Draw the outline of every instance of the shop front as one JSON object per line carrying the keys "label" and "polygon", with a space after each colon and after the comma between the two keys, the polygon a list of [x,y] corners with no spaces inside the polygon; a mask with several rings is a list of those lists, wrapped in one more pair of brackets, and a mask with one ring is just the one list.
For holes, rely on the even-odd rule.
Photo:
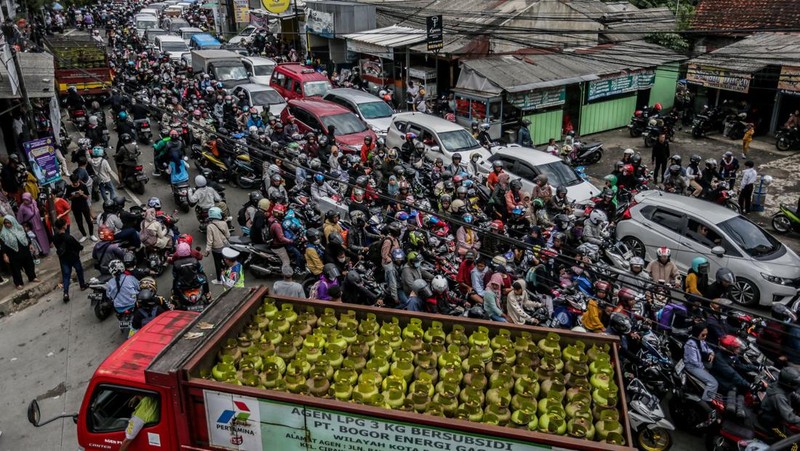
{"label": "shop front", "polygon": [[471,123],[475,122],[479,124],[490,123],[489,135],[494,140],[499,140],[503,133],[503,107],[502,92],[483,92],[454,87],[453,92],[455,100],[455,110],[456,122],[468,129],[471,129]]}
{"label": "shop front", "polygon": [[[579,134],[585,135],[626,126],[629,122],[632,114],[640,103],[648,102],[655,79],[655,72],[652,68],[602,77],[597,80],[587,82],[584,89],[585,101],[581,108]],[[675,88],[673,84],[673,97]]]}
{"label": "shop front", "polygon": [[562,123],[564,115],[564,105],[566,101],[566,86],[559,86],[540,90],[516,93],[506,93],[505,98],[508,105],[519,110],[520,116],[532,122],[529,128],[534,146],[547,143],[550,138],[559,139],[561,135]]}

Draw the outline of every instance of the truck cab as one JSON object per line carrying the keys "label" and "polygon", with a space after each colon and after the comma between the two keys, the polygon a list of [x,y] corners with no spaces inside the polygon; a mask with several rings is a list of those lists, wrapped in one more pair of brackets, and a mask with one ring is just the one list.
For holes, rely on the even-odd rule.
{"label": "truck cab", "polygon": [[147,396],[155,398],[159,411],[158,420],[145,425],[132,444],[135,450],[162,450],[179,448],[174,432],[175,426],[171,391],[165,387],[146,383],[145,370],[169,342],[173,340],[198,314],[182,311],[173,311],[160,315],[111,354],[96,370],[87,388],[77,421],[78,443],[85,449],[113,449],[125,439],[125,430],[140,397]]}

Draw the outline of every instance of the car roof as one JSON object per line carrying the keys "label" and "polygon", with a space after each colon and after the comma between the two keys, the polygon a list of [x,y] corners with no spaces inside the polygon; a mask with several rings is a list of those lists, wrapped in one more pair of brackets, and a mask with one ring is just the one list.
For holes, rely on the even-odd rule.
{"label": "car roof", "polygon": [[359,90],[351,88],[335,88],[327,91],[326,95],[331,94],[354,101],[356,103],[364,103],[369,102],[382,101],[381,99],[369,93]]}
{"label": "car roof", "polygon": [[288,106],[301,108],[314,114],[321,117],[344,113],[348,113],[352,114],[352,112],[344,107],[332,102],[320,99],[297,99],[288,101]]}
{"label": "car roof", "polygon": [[265,85],[252,83],[247,83],[245,84],[237,85],[236,88],[241,88],[245,89],[250,92],[265,91],[276,91],[275,89]]}
{"label": "car roof", "polygon": [[277,62],[269,58],[252,56],[248,56],[250,57],[244,57],[241,59],[249,61],[253,64],[256,65],[269,65],[276,66]]}
{"label": "car roof", "polygon": [[162,42],[169,41],[176,42],[181,41],[179,42],[184,42],[183,38],[179,36],[173,35],[168,35],[160,35],[155,38]]}
{"label": "car roof", "polygon": [[205,44],[219,44],[220,42],[212,35],[208,33],[199,33],[192,36],[191,39],[197,42],[202,45]]}
{"label": "car roof", "polygon": [[442,132],[462,130],[466,130],[465,128],[457,124],[435,116],[424,113],[414,112],[397,113],[393,117],[393,122],[402,121],[412,122],[426,127],[435,129],[438,132]]}
{"label": "car roof", "polygon": [[304,66],[297,62],[290,62],[288,63],[281,63],[276,66],[276,70],[280,69],[300,75],[301,74],[307,76],[308,78],[312,78],[316,79],[320,81],[328,81],[327,77],[308,66]]}
{"label": "car roof", "polygon": [[204,33],[202,29],[195,27],[183,27],[179,28],[180,33],[181,32],[192,32],[197,31],[203,33]]}
{"label": "car roof", "polygon": [[133,17],[136,21],[145,19],[158,21],[158,17],[154,15],[149,13],[144,13],[142,14],[138,14]]}
{"label": "car roof", "polygon": [[655,190],[649,190],[638,193],[635,197],[635,200],[638,204],[659,205],[679,211],[684,211],[714,224],[720,223],[740,215],[732,210],[705,200],[698,199],[691,196],[686,196]]}
{"label": "car roof", "polygon": [[498,155],[506,155],[520,160],[529,162],[535,165],[543,164],[547,164],[558,161],[562,161],[562,159],[545,152],[531,148],[518,146],[500,146],[492,148],[493,154]]}

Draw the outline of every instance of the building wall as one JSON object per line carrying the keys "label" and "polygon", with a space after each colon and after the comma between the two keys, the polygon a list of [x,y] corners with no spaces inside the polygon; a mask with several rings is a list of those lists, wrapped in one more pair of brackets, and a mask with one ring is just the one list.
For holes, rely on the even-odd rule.
{"label": "building wall", "polygon": [[656,71],[655,81],[650,93],[650,97],[648,105],[653,105],[656,103],[661,103],[664,109],[670,109],[674,104],[676,85],[678,77],[679,67],[678,63],[671,63],[659,67]]}
{"label": "building wall", "polygon": [[560,107],[554,110],[526,115],[525,118],[531,121],[530,129],[534,146],[547,143],[550,138],[554,138],[558,141],[560,140],[563,115],[564,110]]}
{"label": "building wall", "polygon": [[580,118],[580,135],[585,135],[609,130],[626,126],[629,122],[632,113],[636,107],[636,100],[637,96],[634,92],[632,95],[612,100],[602,102],[598,102],[582,106]]}

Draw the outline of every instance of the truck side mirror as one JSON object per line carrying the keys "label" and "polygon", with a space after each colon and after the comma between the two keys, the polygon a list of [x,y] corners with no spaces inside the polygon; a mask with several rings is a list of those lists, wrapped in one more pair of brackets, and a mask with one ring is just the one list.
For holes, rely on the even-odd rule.
{"label": "truck side mirror", "polygon": [[76,425],[78,421],[78,413],[70,414],[64,412],[56,417],[49,419],[41,423],[41,418],[40,409],[37,400],[33,399],[28,407],[27,412],[28,421],[35,427],[40,427],[62,418],[71,417]]}
{"label": "truck side mirror", "polygon": [[725,249],[721,246],[716,246],[711,249],[712,254],[718,257],[720,257],[724,256],[725,252]]}

